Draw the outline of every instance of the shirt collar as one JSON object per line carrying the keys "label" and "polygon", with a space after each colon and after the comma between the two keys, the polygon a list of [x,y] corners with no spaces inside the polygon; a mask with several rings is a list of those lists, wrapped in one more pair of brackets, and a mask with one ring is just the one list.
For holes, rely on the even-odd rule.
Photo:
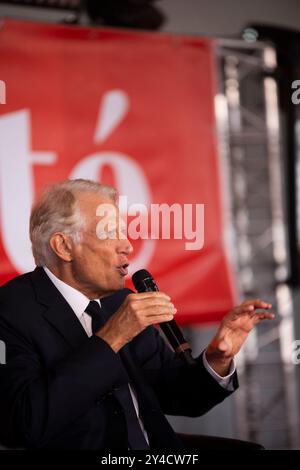
{"label": "shirt collar", "polygon": [[[44,266],[43,268],[46,273],[55,286],[59,291],[64,298],[68,303],[78,318],[80,318],[86,309],[90,301],[90,299],[81,292],[61,280],[52,273],[48,268]],[[100,299],[94,299],[99,302],[101,307]]]}

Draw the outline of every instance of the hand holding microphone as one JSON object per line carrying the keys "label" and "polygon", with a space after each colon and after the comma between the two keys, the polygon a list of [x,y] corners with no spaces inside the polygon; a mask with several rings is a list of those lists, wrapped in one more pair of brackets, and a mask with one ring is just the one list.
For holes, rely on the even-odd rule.
{"label": "hand holding microphone", "polygon": [[137,293],[129,294],[116,312],[112,315],[101,329],[96,334],[106,341],[116,353],[125,345],[128,343],[148,326],[172,320],[176,312],[176,310],[171,302],[170,297],[161,292],[146,292],[142,293]]}
{"label": "hand holding microphone", "polygon": [[135,294],[129,294],[123,303],[116,312],[96,334],[106,341],[116,353],[126,344],[150,325],[159,324],[175,352],[186,361],[190,365],[195,362],[191,355],[191,351],[190,347],[184,338],[174,319],[176,310],[169,296],[159,291],[151,275],[145,270],[140,270],[133,275],[133,282],[139,293]]}

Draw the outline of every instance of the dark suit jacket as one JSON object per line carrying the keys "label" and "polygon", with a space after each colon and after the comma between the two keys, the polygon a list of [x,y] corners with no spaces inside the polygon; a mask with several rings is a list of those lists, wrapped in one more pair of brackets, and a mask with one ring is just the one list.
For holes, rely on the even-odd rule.
{"label": "dark suit jacket", "polygon": [[[148,327],[117,354],[103,340],[96,336],[88,337],[71,308],[50,280],[42,268],[37,268],[32,272],[19,276],[0,288],[0,339],[6,343],[6,364],[0,366],[0,441],[6,445],[31,448],[72,449],[127,449],[127,432],[125,418],[117,398],[117,390],[131,382],[137,394],[141,414],[153,449],[180,449],[182,445],[163,414],[199,416],[227,397],[231,393],[221,388],[205,369],[200,356],[195,366],[188,368],[169,348],[154,327]],[[125,289],[101,301],[105,309],[113,315],[130,291]],[[237,388],[236,376],[234,382]]]}

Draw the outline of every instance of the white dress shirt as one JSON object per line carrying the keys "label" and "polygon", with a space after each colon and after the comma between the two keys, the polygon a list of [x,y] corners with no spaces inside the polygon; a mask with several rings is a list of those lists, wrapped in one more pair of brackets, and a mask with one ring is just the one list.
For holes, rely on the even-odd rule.
{"label": "white dress shirt", "polygon": [[[89,314],[85,312],[86,308],[91,300],[81,292],[62,281],[58,278],[46,267],[44,267],[45,272],[56,287],[71,307],[89,338],[92,336],[92,320]],[[204,351],[203,358],[203,363],[208,372],[210,373],[221,386],[229,390],[233,390],[232,380],[232,376],[235,371],[235,366],[234,361],[232,362],[229,374],[223,378],[213,370],[208,363]],[[149,443],[147,434],[144,428],[143,422],[139,414],[139,409],[136,395],[130,384],[128,384],[137,416],[147,442]],[[95,299],[99,304],[101,307],[101,302],[99,299]]]}

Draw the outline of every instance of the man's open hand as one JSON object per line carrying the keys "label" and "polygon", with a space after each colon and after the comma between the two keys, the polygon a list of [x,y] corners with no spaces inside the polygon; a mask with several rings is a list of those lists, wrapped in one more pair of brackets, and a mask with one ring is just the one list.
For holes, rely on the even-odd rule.
{"label": "man's open hand", "polygon": [[274,314],[269,311],[272,305],[260,299],[245,300],[241,305],[237,306],[224,317],[220,325],[216,334],[206,350],[206,358],[211,367],[222,377],[228,373],[232,359],[238,353],[254,326],[261,321],[266,320],[270,320],[274,318]]}

